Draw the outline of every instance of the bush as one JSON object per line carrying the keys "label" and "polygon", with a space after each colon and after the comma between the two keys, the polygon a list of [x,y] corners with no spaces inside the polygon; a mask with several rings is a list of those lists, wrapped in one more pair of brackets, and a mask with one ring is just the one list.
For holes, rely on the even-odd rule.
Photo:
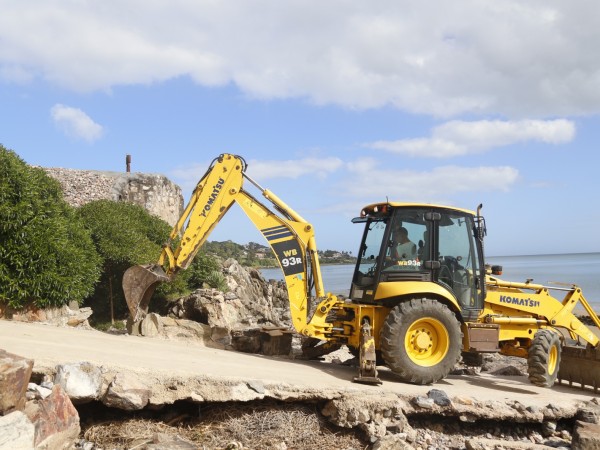
{"label": "bush", "polygon": [[[143,207],[129,203],[100,200],[86,204],[80,208],[79,214],[91,232],[97,251],[102,256],[103,270],[101,280],[92,296],[86,300],[86,305],[91,306],[94,311],[94,321],[127,317],[128,310],[122,289],[122,279],[124,271],[133,265],[153,263],[157,261],[161,252],[163,243],[167,240],[171,227],[160,218],[150,215]],[[173,285],[169,284],[160,286],[156,296],[160,298],[160,293],[181,289],[181,283]]]}
{"label": "bush", "polygon": [[32,303],[38,307],[61,306],[73,300],[79,302],[92,293],[100,272],[100,258],[96,251],[89,232],[75,212],[63,199],[59,183],[47,175],[42,169],[30,167],[13,152],[0,145],[0,301],[18,309]]}
{"label": "bush", "polygon": [[222,266],[219,258],[200,250],[195,257],[185,273],[186,279],[186,283],[190,290],[194,290],[202,287],[205,282],[212,287],[217,288],[219,287],[210,283],[216,280],[214,273],[217,272],[224,278],[222,274]]}

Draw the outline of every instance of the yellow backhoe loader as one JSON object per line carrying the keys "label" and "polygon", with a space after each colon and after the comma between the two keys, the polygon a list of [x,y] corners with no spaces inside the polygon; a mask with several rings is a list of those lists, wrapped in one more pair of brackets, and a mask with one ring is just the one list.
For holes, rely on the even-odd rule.
{"label": "yellow backhoe loader", "polygon": [[[378,384],[377,364],[385,364],[400,380],[418,384],[429,384],[446,377],[462,356],[466,363],[475,364],[482,354],[492,352],[528,358],[529,381],[540,386],[552,386],[557,378],[596,389],[600,384],[600,359],[599,338],[573,314],[574,307],[580,303],[598,328],[600,321],[577,286],[550,287],[528,282],[516,283],[499,280],[500,267],[485,268],[483,247],[486,223],[480,213],[481,206],[475,211],[430,204],[383,202],[367,206],[353,222],[363,224],[364,229],[348,299],[324,291],[313,227],[273,193],[261,187],[246,174],[246,162],[238,155],[224,154],[216,158],[197,185],[183,215],[175,226],[156,264],[132,267],[124,274],[123,287],[133,323],[143,320],[156,283],[170,280],[179,270],[186,269],[210,233],[235,202],[240,206],[270,245],[282,269],[287,287],[293,326],[299,334],[325,342],[325,346],[345,344],[359,356],[359,374],[353,381]],[[245,189],[245,180],[254,186],[271,205],[267,207]],[[565,293],[561,301],[549,294],[551,290]]]}

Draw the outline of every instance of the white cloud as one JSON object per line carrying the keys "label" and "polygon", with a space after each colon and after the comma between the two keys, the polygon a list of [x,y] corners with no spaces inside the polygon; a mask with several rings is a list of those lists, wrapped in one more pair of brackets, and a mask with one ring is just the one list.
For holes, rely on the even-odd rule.
{"label": "white cloud", "polygon": [[[297,179],[301,177],[315,177],[319,180],[323,180],[330,174],[342,168],[344,164],[341,159],[333,157],[324,157],[322,158],[312,157],[293,160],[247,160],[248,167],[247,174],[254,180],[260,183],[270,179]],[[171,176],[176,179],[181,186],[183,190],[193,190],[200,178],[206,171],[210,164],[208,163],[198,163],[170,171]]]}
{"label": "white cloud", "polygon": [[296,179],[300,177],[309,175],[318,177],[320,179],[324,179],[330,174],[340,169],[343,165],[343,161],[335,157],[327,157],[321,158],[312,157],[295,160],[272,161],[260,160],[254,160],[248,161],[249,172],[252,178],[258,180],[264,180],[278,178],[283,178]]}
{"label": "white cloud", "polygon": [[352,176],[342,185],[344,195],[368,200],[372,202],[386,199],[406,201],[433,202],[448,198],[459,193],[485,191],[507,191],[518,180],[519,174],[518,170],[510,166],[490,167],[474,167],[444,166],[435,168],[429,171],[403,170],[391,170],[383,168],[374,168],[368,165],[363,167],[354,165],[351,169]]}
{"label": "white cloud", "polygon": [[58,85],[75,90],[109,89],[117,85],[159,82],[185,75],[206,86],[235,84],[247,95],[260,98],[305,98],[319,104],[336,104],[354,108],[371,108],[389,105],[408,112],[450,117],[462,114],[498,114],[508,117],[548,117],[600,113],[600,53],[595,50],[600,34],[596,19],[600,13],[600,3],[531,1],[475,2],[467,0],[423,2],[362,2],[302,0],[277,1],[251,0],[240,2],[123,0],[119,2],[93,2],[33,0],[4,2],[0,19],[0,71],[18,74],[18,78],[38,76]]}
{"label": "white cloud", "polygon": [[434,128],[430,138],[405,139],[393,141],[378,141],[365,145],[372,148],[410,156],[443,158],[447,158],[474,153],[480,153],[490,149],[530,141],[536,141],[551,144],[559,144],[570,142],[575,136],[576,128],[572,121],[561,119],[556,120],[486,121],[451,121]]}
{"label": "white cloud", "polygon": [[51,108],[50,113],[55,124],[69,136],[75,138],[84,140],[88,142],[92,142],[100,138],[103,133],[103,127],[95,122],[84,112],[80,109],[67,106],[60,104],[56,104]]}

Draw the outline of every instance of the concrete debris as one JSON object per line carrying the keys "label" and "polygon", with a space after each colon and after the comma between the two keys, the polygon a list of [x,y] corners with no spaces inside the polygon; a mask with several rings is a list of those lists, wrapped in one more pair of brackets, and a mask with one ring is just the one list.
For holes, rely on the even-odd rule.
{"label": "concrete debris", "polygon": [[54,383],[61,385],[71,399],[76,403],[85,403],[90,401],[99,399],[102,386],[102,369],[88,362],[78,362],[80,363],[61,365],[57,366],[57,370]]}
{"label": "concrete debris", "polygon": [[137,375],[128,372],[123,373],[117,373],[109,385],[105,395],[101,399],[102,403],[109,407],[130,411],[139,410],[143,409],[148,403],[151,393],[151,389],[142,382]]}
{"label": "concrete debris", "polygon": [[572,440],[572,450],[600,450],[600,424],[577,421]]}
{"label": "concrete debris", "polygon": [[595,424],[600,424],[600,405],[596,404],[595,402],[591,401],[586,405],[578,410],[576,418],[580,421]]}

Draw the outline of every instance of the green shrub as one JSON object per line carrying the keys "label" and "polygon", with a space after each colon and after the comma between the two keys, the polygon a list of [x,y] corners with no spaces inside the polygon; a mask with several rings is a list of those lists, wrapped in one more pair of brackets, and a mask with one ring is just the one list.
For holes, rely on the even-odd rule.
{"label": "green shrub", "polygon": [[14,308],[20,308],[30,303],[40,307],[61,306],[73,300],[79,302],[92,293],[100,272],[100,259],[96,251],[89,232],[75,212],[63,199],[59,183],[47,175],[42,169],[30,167],[13,152],[0,145],[0,301]]}
{"label": "green shrub", "polygon": [[189,267],[185,272],[187,286],[192,290],[201,288],[205,282],[213,287],[208,281],[214,272],[221,272],[221,263],[219,258],[200,250],[196,255]]}
{"label": "green shrub", "polygon": [[228,292],[228,287],[226,282],[226,278],[220,270],[215,270],[208,275],[205,281],[210,287],[217,289],[223,292]]}
{"label": "green shrub", "polygon": [[[157,261],[161,252],[161,245],[167,240],[171,227],[160,218],[150,215],[143,207],[129,203],[100,200],[86,204],[79,209],[79,214],[86,225],[91,231],[94,242],[103,262],[103,271],[101,280],[92,296],[86,300],[86,305],[93,307],[95,321],[127,317],[128,310],[122,289],[122,279],[124,271],[133,265],[153,263]],[[177,283],[174,287],[169,284],[160,287],[155,296],[159,298],[161,294],[177,288]]]}

